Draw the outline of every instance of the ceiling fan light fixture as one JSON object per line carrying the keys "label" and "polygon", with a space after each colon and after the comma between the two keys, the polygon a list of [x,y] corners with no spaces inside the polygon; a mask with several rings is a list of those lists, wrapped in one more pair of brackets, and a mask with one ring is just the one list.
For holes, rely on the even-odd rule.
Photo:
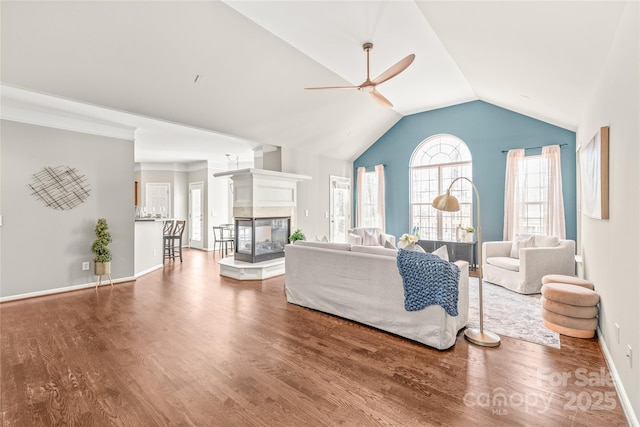
{"label": "ceiling fan light fixture", "polygon": [[402,72],[412,63],[415,58],[415,54],[410,54],[389,68],[372,81],[370,78],[370,73],[369,52],[373,47],[373,43],[367,42],[362,45],[363,50],[366,52],[366,61],[367,71],[366,80],[358,86],[345,86],[323,87],[310,87],[305,89],[309,90],[328,89],[357,89],[362,92],[369,93],[377,102],[386,107],[390,108],[394,105],[389,100],[376,91],[376,86],[396,76]]}

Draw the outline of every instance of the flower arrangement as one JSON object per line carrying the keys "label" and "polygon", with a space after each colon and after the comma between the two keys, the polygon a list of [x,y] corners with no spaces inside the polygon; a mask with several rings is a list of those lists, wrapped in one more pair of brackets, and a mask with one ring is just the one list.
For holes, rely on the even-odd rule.
{"label": "flower arrangement", "polygon": [[475,232],[475,228],[471,226],[468,227],[466,227],[465,230],[467,233],[473,233]]}
{"label": "flower arrangement", "polygon": [[417,235],[413,234],[405,233],[399,239],[400,242],[404,242],[406,244],[416,243],[419,239]]}

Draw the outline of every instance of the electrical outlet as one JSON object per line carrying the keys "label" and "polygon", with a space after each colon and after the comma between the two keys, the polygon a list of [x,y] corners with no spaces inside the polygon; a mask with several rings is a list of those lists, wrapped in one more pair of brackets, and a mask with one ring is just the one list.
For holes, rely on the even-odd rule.
{"label": "electrical outlet", "polygon": [[632,367],[632,347],[629,345],[627,345],[627,352],[626,357],[628,358],[629,362],[629,366]]}
{"label": "electrical outlet", "polygon": [[620,326],[616,323],[614,323],[616,330],[616,340],[617,344],[620,344]]}
{"label": "electrical outlet", "polygon": [[88,262],[83,262],[82,265],[82,270],[84,271],[88,271],[90,268],[90,263]]}

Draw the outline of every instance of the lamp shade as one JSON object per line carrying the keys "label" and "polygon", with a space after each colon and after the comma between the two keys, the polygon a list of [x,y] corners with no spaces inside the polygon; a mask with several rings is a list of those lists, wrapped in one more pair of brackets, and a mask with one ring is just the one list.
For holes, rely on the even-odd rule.
{"label": "lamp shade", "polygon": [[447,192],[446,194],[439,195],[433,200],[432,205],[435,209],[442,211],[452,212],[456,212],[460,210],[459,202],[457,198],[451,195]]}

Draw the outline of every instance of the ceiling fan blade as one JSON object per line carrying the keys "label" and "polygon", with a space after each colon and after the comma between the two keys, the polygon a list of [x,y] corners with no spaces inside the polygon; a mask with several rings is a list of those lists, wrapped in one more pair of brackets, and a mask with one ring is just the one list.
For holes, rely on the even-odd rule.
{"label": "ceiling fan blade", "polygon": [[357,86],[336,86],[334,87],[313,87],[303,88],[306,90],[315,90],[334,89],[358,89],[361,87]]}
{"label": "ceiling fan blade", "polygon": [[390,101],[377,91],[375,89],[369,92],[372,97],[380,104],[385,107],[389,108],[393,107],[393,105]]}
{"label": "ceiling fan blade", "polygon": [[385,71],[375,79],[371,82],[375,85],[381,84],[382,83],[397,75],[403,71],[413,62],[415,58],[415,54],[410,54]]}

